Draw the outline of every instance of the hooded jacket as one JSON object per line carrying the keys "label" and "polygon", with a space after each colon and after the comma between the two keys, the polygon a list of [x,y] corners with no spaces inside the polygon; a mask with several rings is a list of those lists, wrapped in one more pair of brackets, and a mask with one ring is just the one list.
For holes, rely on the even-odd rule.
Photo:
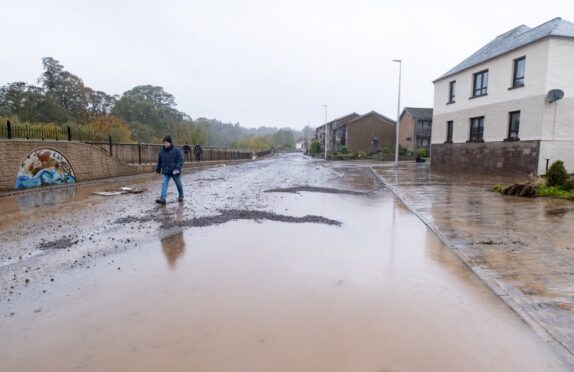
{"label": "hooded jacket", "polygon": [[173,175],[173,171],[176,170],[181,171],[183,164],[183,157],[180,150],[176,146],[172,144],[169,148],[161,147],[158,157],[158,161],[156,169],[156,173],[161,173],[165,175]]}

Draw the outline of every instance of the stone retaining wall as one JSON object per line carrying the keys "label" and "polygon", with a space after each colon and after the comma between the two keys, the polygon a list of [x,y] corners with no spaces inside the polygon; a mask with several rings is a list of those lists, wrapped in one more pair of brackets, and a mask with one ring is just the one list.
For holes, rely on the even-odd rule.
{"label": "stone retaining wall", "polygon": [[457,143],[451,144],[432,144],[431,149],[431,166],[433,170],[446,171],[471,171],[497,173],[537,174],[540,149],[540,141],[516,141],[514,142]]}
{"label": "stone retaining wall", "polygon": [[[81,182],[116,177],[153,172],[156,164],[152,163],[137,165],[126,164],[111,156],[100,146],[79,142],[69,141],[13,140],[6,140],[0,139],[0,191],[7,191],[14,190],[17,175],[25,159],[35,150],[48,149],[56,151],[66,158],[71,166],[77,182]],[[192,165],[188,163],[186,167]]]}

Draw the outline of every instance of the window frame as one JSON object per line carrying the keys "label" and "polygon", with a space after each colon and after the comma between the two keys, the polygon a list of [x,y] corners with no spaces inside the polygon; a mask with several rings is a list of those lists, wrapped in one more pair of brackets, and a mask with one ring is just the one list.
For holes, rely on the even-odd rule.
{"label": "window frame", "polygon": [[447,104],[451,104],[455,103],[456,91],[456,80],[454,80],[449,82],[449,93],[448,100]]}
{"label": "window frame", "polygon": [[[526,56],[522,56],[513,60],[513,67],[512,84],[511,88],[513,89],[520,88],[525,86],[524,79],[525,81],[525,64]],[[518,63],[522,61],[524,62],[522,76],[520,77],[517,76],[518,71],[517,66],[518,68]],[[517,84],[517,82],[520,78],[521,82]]]}
{"label": "window frame", "polygon": [[[520,125],[520,120],[521,112],[522,111],[518,110],[516,111],[512,111],[508,113],[508,126],[507,137],[504,141],[520,141],[519,135]],[[512,130],[513,118],[516,115],[518,115],[518,122],[516,130]],[[512,133],[516,133],[514,137],[513,138]]]}
{"label": "window frame", "polygon": [[447,121],[447,127],[446,125],[447,131],[447,135],[445,143],[453,143],[453,137],[454,125],[454,121],[450,120],[451,121]]}
{"label": "window frame", "polygon": [[[471,98],[475,98],[485,96],[488,94],[488,79],[489,71],[490,70],[486,69],[473,73],[472,80],[473,78],[472,89],[472,94]],[[477,87],[477,77],[480,76],[481,78],[481,85],[478,89]]]}
{"label": "window frame", "polygon": [[[484,121],[485,117],[483,116],[478,116],[480,117],[476,117],[470,118],[470,128],[469,139],[466,143],[484,143]],[[475,120],[478,120],[479,125],[478,127],[478,131],[473,131],[473,125]],[[473,133],[475,133],[476,132],[477,139],[473,139]]]}

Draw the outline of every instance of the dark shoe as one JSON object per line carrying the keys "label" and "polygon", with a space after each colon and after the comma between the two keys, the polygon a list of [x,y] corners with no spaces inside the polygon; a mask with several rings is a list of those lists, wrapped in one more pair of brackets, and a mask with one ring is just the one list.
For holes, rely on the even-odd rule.
{"label": "dark shoe", "polygon": [[156,199],[156,203],[160,204],[164,204],[164,205],[166,204],[166,200],[161,198],[157,198],[159,199]]}
{"label": "dark shoe", "polygon": [[178,197],[177,201],[178,199],[178,202],[183,202],[184,200],[184,198],[182,197]]}

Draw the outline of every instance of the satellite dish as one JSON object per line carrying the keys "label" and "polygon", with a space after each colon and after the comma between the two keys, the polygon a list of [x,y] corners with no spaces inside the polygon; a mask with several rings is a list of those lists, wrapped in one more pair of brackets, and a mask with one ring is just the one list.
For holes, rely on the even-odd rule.
{"label": "satellite dish", "polygon": [[558,89],[551,89],[547,94],[546,98],[549,103],[551,103],[559,100],[564,97],[564,93],[562,90]]}

